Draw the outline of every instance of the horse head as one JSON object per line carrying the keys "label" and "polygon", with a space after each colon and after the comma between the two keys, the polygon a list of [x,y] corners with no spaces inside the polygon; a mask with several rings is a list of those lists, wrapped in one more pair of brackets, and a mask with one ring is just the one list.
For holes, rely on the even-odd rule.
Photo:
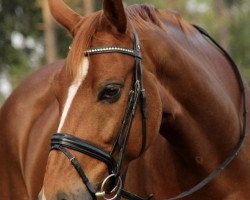
{"label": "horse head", "polygon": [[[51,12],[55,19],[71,33],[73,40],[65,65],[59,73],[55,76],[53,84],[54,92],[59,105],[60,117],[57,133],[52,137],[52,151],[49,153],[41,198],[49,200],[84,199],[96,198],[94,193],[99,191],[104,179],[111,174],[115,180],[107,181],[108,190],[113,188],[115,184],[122,185],[120,177],[124,174],[129,162],[135,159],[149,147],[159,131],[162,114],[162,105],[160,95],[155,83],[157,81],[154,75],[155,68],[154,64],[146,50],[147,45],[140,44],[141,31],[137,33],[137,27],[134,28],[131,22],[132,14],[128,15],[121,0],[104,0],[103,10],[87,16],[80,16],[73,11],[61,0],[50,0],[49,3]],[[78,163],[73,163],[74,167],[70,164],[74,161]],[[75,170],[79,165],[81,169]]]}

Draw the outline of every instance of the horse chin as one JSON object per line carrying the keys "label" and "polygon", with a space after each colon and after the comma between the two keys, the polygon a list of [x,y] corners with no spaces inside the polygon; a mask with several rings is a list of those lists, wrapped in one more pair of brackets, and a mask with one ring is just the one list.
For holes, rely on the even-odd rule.
{"label": "horse chin", "polygon": [[43,188],[42,188],[38,196],[38,200],[93,200],[92,196],[90,194],[87,190],[77,190],[77,192],[73,194],[71,193],[68,194],[63,192],[58,192],[57,194],[53,195],[46,195],[49,196],[53,196],[47,198]]}
{"label": "horse chin", "polygon": [[93,199],[89,192],[88,191],[84,191],[76,194],[73,195],[75,196],[67,199],[68,198],[63,198],[65,197],[61,194],[59,194],[58,193],[57,198],[56,200],[93,200]]}
{"label": "horse chin", "polygon": [[[86,190],[87,191],[81,191],[75,194],[74,196],[75,197],[71,199],[74,200],[72,199],[76,200],[93,200],[93,199],[90,193]],[[61,200],[63,200],[63,197],[62,199],[58,198]]]}

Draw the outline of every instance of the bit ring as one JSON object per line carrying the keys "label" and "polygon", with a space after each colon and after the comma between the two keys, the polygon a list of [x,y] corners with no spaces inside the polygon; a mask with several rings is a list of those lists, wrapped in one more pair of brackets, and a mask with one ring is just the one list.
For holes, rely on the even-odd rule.
{"label": "bit ring", "polygon": [[106,196],[107,194],[104,189],[104,187],[108,180],[111,179],[111,178],[117,176],[114,174],[110,174],[112,175],[107,176],[102,183],[101,187],[100,192],[98,192],[96,193],[96,197],[102,197],[106,200],[112,200],[116,199],[116,198],[119,194],[122,188],[122,180],[120,176],[118,176],[118,180],[116,185],[111,191],[112,194],[115,190],[117,190],[116,194],[113,197],[109,198]]}

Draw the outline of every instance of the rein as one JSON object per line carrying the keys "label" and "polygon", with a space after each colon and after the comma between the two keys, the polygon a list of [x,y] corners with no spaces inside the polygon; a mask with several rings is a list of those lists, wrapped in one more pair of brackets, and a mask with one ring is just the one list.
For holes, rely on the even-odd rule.
{"label": "rein", "polygon": [[[134,71],[130,93],[129,94],[128,103],[119,133],[111,152],[109,152],[85,140],[80,139],[68,134],[57,133],[52,136],[51,145],[51,150],[58,150],[64,153],[76,170],[90,193],[93,199],[101,197],[107,200],[120,199],[121,197],[132,200],[149,200],[154,196],[150,194],[148,198],[144,198],[128,192],[123,189],[123,183],[127,173],[121,174],[121,167],[130,133],[138,102],[140,101],[142,118],[142,143],[139,157],[144,151],[146,143],[146,123],[147,115],[145,90],[143,84],[141,58],[141,54],[138,35],[134,29],[134,46],[133,50],[117,46],[110,46],[91,48],[85,52],[85,56],[89,56],[97,54],[112,53],[120,53],[135,57],[135,64]],[[203,29],[195,25],[193,25],[200,33],[210,41],[223,53],[230,63],[237,77],[242,95],[242,120],[243,124],[239,140],[229,157],[218,166],[205,178],[200,182],[190,189],[181,193],[175,197],[170,198],[167,200],[175,200],[183,198],[192,194],[202,188],[214,179],[218,174],[222,172],[227,165],[236,157],[240,150],[246,136],[247,126],[247,116],[246,95],[243,81],[240,72],[235,63],[228,53]],[[97,191],[89,181],[78,161],[66,148],[71,149],[90,156],[103,162],[108,166],[109,176],[104,179],[100,191]],[[112,181],[116,187],[110,192],[105,192],[104,187],[108,181]],[[112,156],[118,147],[119,151],[117,162]],[[114,193],[115,190],[116,194],[110,199],[107,195]]]}
{"label": "rein", "polygon": [[228,157],[219,165],[205,178],[197,184],[190,189],[181,193],[177,196],[167,199],[168,200],[175,200],[183,198],[190,195],[199,190],[205,186],[209,183],[228,166],[231,162],[238,154],[246,137],[247,127],[247,107],[246,94],[243,80],[239,70],[236,64],[226,50],[219,45],[204,29],[196,25],[192,26],[197,30],[211,42],[222,52],[230,63],[234,71],[240,87],[240,90],[242,94],[242,120],[243,124],[239,140],[237,144]]}

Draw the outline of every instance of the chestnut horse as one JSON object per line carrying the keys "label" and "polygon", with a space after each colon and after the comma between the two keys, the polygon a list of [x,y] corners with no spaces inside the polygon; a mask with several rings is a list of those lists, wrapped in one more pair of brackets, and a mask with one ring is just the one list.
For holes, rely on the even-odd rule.
{"label": "chestnut horse", "polygon": [[[217,48],[203,31],[194,27],[174,13],[156,10],[151,5],[135,5],[124,8],[121,0],[103,0],[103,10],[84,17],[74,12],[61,0],[49,0],[50,10],[55,19],[71,33],[73,41],[66,59],[58,61],[45,67],[28,77],[12,94],[1,108],[0,117],[0,200],[31,200],[39,198],[41,200],[66,200],[95,199],[95,194],[98,199],[110,198],[117,193],[118,198],[142,199],[153,193],[153,199],[168,199],[196,185],[192,190],[176,198],[200,200],[241,200],[250,198],[250,138],[244,136],[246,123],[250,120],[249,113],[246,117],[246,105],[250,107],[250,101],[245,102],[245,93],[250,94],[247,84],[243,83],[233,63],[225,52]],[[111,174],[112,178],[104,179]],[[50,142],[52,136],[52,150]],[[196,184],[208,176],[205,180]]]}

